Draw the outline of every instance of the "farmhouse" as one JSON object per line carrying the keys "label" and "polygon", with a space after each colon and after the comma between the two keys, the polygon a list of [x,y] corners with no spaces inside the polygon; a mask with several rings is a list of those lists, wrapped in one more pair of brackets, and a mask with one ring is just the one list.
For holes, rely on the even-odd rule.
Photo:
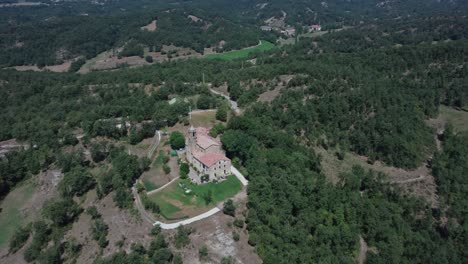
{"label": "farmhouse", "polygon": [[188,162],[192,164],[200,176],[208,175],[208,181],[221,180],[230,175],[231,167],[231,160],[225,156],[219,141],[209,136],[207,128],[202,127],[194,128],[193,126],[189,128],[186,144],[186,154]]}
{"label": "farmhouse", "polygon": [[261,27],[260,26],[261,30],[266,31],[272,31],[272,27],[270,26],[264,26],[266,25],[262,26]]}
{"label": "farmhouse", "polygon": [[309,32],[321,31],[321,28],[320,24],[316,24],[309,26]]}

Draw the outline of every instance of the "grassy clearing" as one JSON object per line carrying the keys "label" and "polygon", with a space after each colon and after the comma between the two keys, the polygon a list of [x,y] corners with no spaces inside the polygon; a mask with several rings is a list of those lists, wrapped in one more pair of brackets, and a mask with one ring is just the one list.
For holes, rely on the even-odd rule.
{"label": "grassy clearing", "polygon": [[153,164],[153,168],[155,169],[159,169],[158,168],[162,167],[162,166],[164,162],[164,158],[168,155],[162,150],[160,150],[158,155]]}
{"label": "grassy clearing", "polygon": [[275,45],[265,40],[261,40],[259,45],[252,47],[245,48],[240,50],[226,52],[218,54],[210,54],[205,56],[206,58],[213,59],[231,60],[248,57],[249,54],[256,51],[264,51],[272,49]]}
{"label": "grassy clearing", "polygon": [[[226,180],[219,183],[210,183],[198,185],[192,183],[188,180],[178,180],[162,191],[148,197],[161,207],[161,215],[168,219],[172,219],[185,218],[189,216],[197,214],[228,198],[233,196],[241,190],[242,186],[238,179],[234,176],[229,176]],[[210,191],[212,195],[212,200],[210,204],[207,205],[203,197]],[[192,193],[186,194],[183,189],[179,187],[179,183],[183,183],[188,188],[192,190]]]}
{"label": "grassy clearing", "polygon": [[23,206],[29,202],[33,195],[35,190],[35,186],[31,181],[27,181],[22,184],[9,193],[1,203],[0,222],[0,247],[4,246],[9,240],[17,228],[24,224],[28,219],[21,214],[21,210]]}
{"label": "grassy clearing", "polygon": [[453,109],[453,108],[441,105],[440,108],[440,114],[442,118],[453,125],[455,130],[459,132],[466,131],[468,131],[468,112]]}
{"label": "grassy clearing", "polygon": [[207,111],[209,112],[205,112],[193,113],[192,116],[192,121],[191,119],[192,124],[196,127],[200,126],[209,128],[213,127],[216,122],[216,111]]}
{"label": "grassy clearing", "polygon": [[157,189],[157,186],[153,183],[150,181],[146,179],[143,179],[142,181],[145,188],[148,192],[153,190]]}
{"label": "grassy clearing", "polygon": [[109,51],[105,51],[99,54],[95,57],[89,60],[87,60],[85,64],[81,67],[80,71],[91,71],[91,69],[97,61],[102,60],[109,57],[113,55],[113,51],[111,50]]}

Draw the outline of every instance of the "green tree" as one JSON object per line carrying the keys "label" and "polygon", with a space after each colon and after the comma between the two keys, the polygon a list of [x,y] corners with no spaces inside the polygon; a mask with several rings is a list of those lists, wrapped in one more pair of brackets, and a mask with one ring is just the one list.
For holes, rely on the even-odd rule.
{"label": "green tree", "polygon": [[218,107],[217,111],[216,112],[216,119],[224,122],[227,121],[227,107],[223,104],[222,106]]}
{"label": "green tree", "polygon": [[185,139],[184,135],[180,132],[179,131],[175,131],[171,133],[170,138],[170,144],[173,149],[180,149],[185,147]]}
{"label": "green tree", "polygon": [[187,163],[183,162],[180,165],[180,176],[182,179],[186,179],[189,173],[190,169],[189,165]]}

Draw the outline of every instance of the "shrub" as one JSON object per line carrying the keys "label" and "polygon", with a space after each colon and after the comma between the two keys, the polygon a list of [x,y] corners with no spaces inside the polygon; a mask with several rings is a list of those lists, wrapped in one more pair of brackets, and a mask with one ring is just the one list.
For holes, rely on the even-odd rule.
{"label": "shrub", "polygon": [[10,253],[14,253],[23,247],[30,235],[31,229],[30,225],[26,227],[21,227],[16,230],[12,237],[10,241],[9,248]]}
{"label": "shrub", "polygon": [[240,237],[239,233],[235,232],[233,232],[233,237],[234,241],[239,241],[240,239]]}
{"label": "shrub", "polygon": [[206,245],[203,245],[199,250],[199,258],[201,259],[205,259],[208,255],[208,249]]}
{"label": "shrub", "polygon": [[233,222],[233,225],[240,228],[243,228],[244,224],[244,221],[241,219],[236,218]]}
{"label": "shrub", "polygon": [[227,107],[224,105],[220,106],[217,110],[216,115],[216,119],[222,121],[227,121]]}
{"label": "shrub", "polygon": [[164,164],[163,166],[163,170],[165,174],[169,174],[171,171],[170,167],[168,165]]}
{"label": "shrub", "polygon": [[190,243],[190,239],[189,236],[192,232],[193,231],[191,228],[183,227],[185,226],[180,226],[177,228],[177,232],[174,238],[174,243],[177,249],[178,248],[179,249],[189,244]]}
{"label": "shrub", "polygon": [[91,219],[96,219],[101,217],[101,215],[97,210],[96,206],[91,206],[87,208],[86,213],[90,215],[93,218]]}
{"label": "shrub", "polygon": [[153,63],[153,57],[149,55],[145,57],[146,62],[151,63]]}
{"label": "shrub", "polygon": [[223,212],[227,215],[234,216],[236,208],[232,199],[229,199],[225,202],[224,203],[223,208]]}

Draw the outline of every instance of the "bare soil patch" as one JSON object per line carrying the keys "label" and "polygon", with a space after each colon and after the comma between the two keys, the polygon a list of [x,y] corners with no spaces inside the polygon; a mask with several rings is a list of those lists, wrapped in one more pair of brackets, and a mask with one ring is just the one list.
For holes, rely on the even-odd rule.
{"label": "bare soil patch", "polygon": [[67,72],[69,69],[73,60],[67,60],[61,64],[55,65],[49,65],[42,68],[40,68],[36,65],[32,65],[14,66],[13,68],[17,70],[18,71],[35,71],[40,72],[44,71],[61,72]]}
{"label": "bare soil patch", "polygon": [[197,22],[202,21],[204,20],[200,18],[193,15],[188,15],[188,19],[189,17],[193,22]]}
{"label": "bare soil patch", "polygon": [[[94,190],[87,194],[86,199],[82,205],[85,209],[92,205],[96,206],[98,211],[102,216],[103,220],[109,227],[107,238],[109,242],[108,246],[102,250],[103,256],[108,256],[121,250],[130,252],[131,243],[141,243],[145,246],[148,246],[151,240],[150,231],[152,226],[133,215],[127,210],[122,210],[117,207],[113,201],[112,192],[101,200],[98,199]],[[73,224],[72,229],[68,231],[65,237],[68,240],[72,238],[76,239],[83,247],[80,255],[77,260],[77,263],[91,263],[96,257],[100,250],[98,245],[92,238],[90,230],[91,226],[91,218],[86,213],[82,213],[77,221]],[[116,241],[125,241],[121,249],[116,245]]]}
{"label": "bare soil patch", "polygon": [[157,30],[157,20],[153,20],[152,22],[147,25],[140,28],[142,30],[146,30],[152,32],[153,32]]}
{"label": "bare soil patch", "polygon": [[[149,49],[145,48],[145,52],[143,57],[136,56],[124,57],[119,58],[118,54],[121,49],[112,50],[104,52],[100,54],[94,58],[90,60],[80,69],[79,73],[86,73],[93,70],[108,70],[115,69],[121,67],[130,67],[130,68],[153,64],[149,63],[145,60],[145,56],[149,56],[153,57],[153,63],[159,63],[167,61],[174,60],[185,59],[193,57],[201,57],[202,55],[193,50],[189,48],[184,48],[178,47],[171,45],[163,45],[162,52],[149,52]],[[169,52],[172,55],[168,56]]]}

